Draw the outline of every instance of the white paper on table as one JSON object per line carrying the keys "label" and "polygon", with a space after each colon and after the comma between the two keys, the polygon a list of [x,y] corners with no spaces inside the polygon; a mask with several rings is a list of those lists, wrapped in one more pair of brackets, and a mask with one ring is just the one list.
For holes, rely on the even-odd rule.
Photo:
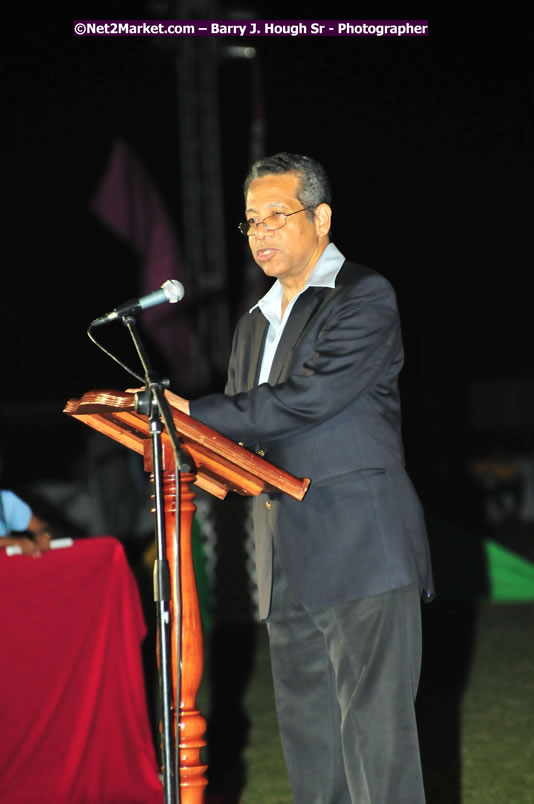
{"label": "white paper on table", "polygon": [[[64,538],[54,539],[50,540],[49,549],[58,549],[72,546],[73,542],[73,539],[69,537]],[[9,556],[22,554],[21,546],[17,545],[8,545],[5,549],[7,555]],[[1,539],[0,542],[1,545]]]}

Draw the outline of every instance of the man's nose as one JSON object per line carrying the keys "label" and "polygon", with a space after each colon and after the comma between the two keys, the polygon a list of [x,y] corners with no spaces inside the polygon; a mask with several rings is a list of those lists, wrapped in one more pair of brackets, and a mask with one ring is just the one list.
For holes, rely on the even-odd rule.
{"label": "man's nose", "polygon": [[266,235],[270,235],[274,230],[268,228],[268,225],[261,221],[256,225],[255,230],[255,235],[256,239],[264,239]]}

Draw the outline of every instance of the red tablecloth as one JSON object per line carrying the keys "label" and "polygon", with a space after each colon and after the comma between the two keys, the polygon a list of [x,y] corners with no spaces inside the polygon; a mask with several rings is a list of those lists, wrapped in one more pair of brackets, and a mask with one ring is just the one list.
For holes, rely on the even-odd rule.
{"label": "red tablecloth", "polygon": [[121,543],[112,537],[100,537],[76,541],[72,547],[51,551],[37,559],[21,555],[8,557],[0,548],[1,653],[0,658],[0,803],[5,804],[163,804],[163,794],[148,718],[141,653],[145,625],[136,583],[128,565]]}

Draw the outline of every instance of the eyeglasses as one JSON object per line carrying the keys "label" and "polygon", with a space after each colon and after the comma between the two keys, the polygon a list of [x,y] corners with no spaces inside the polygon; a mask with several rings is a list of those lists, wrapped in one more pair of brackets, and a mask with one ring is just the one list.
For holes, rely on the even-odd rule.
{"label": "eyeglasses", "polygon": [[249,237],[255,236],[257,229],[261,225],[268,231],[273,231],[281,228],[286,225],[287,218],[300,212],[315,209],[315,205],[295,211],[292,213],[275,212],[261,221],[251,218],[244,222],[239,223],[238,228],[243,235]]}

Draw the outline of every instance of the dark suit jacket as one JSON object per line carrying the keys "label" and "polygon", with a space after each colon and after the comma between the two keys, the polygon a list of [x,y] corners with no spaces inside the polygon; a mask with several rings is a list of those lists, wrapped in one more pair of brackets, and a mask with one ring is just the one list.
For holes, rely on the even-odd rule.
{"label": "dark suit jacket", "polygon": [[265,455],[266,459],[299,477],[311,477],[311,486],[301,503],[284,494],[263,494],[254,500],[256,556],[261,617],[268,613],[271,585],[273,541],[295,598],[308,607],[319,608],[375,594],[417,582],[427,597],[433,585],[423,511],[404,467],[397,377],[404,361],[401,331],[394,291],[387,280],[373,270],[346,261],[337,277],[335,289],[309,287],[297,300],[284,329],[267,384],[256,385],[268,323],[258,308],[241,318],[235,332],[225,395],[213,394],[191,402],[191,415],[227,436]]}

